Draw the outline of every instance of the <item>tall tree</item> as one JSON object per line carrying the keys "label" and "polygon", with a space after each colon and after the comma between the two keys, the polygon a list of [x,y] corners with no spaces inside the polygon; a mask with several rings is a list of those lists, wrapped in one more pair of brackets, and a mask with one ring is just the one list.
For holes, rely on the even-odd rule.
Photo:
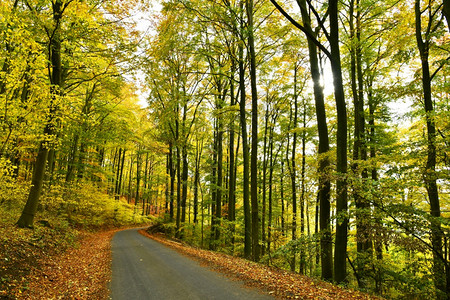
{"label": "tall tree", "polygon": [[[52,28],[47,28],[48,36],[49,60],[51,63],[49,76],[51,87],[50,112],[47,118],[47,122],[44,131],[45,136],[52,137],[56,131],[54,127],[57,99],[62,93],[63,87],[62,75],[63,71],[62,67],[61,46],[61,25],[64,12],[66,8],[70,5],[71,1],[64,3],[60,0],[56,0],[52,5]],[[37,157],[32,180],[32,184],[25,207],[17,223],[18,227],[33,227],[33,222],[37,209],[42,188],[47,159],[51,146],[43,140],[40,145]]]}
{"label": "tall tree", "polygon": [[253,16],[254,12],[253,7],[253,0],[246,0],[246,6],[248,25],[248,35],[250,79],[251,88],[252,110],[252,140],[251,163],[251,197],[252,219],[252,257],[254,261],[258,261],[260,256],[259,237],[259,225],[258,192],[258,163],[258,104],[258,96],[256,72],[256,59],[254,35],[254,27]]}
{"label": "tall tree", "polygon": [[[331,185],[329,177],[326,173],[330,165],[328,157],[326,154],[329,150],[329,143],[327,122],[325,109],[323,88],[320,82],[321,78],[317,49],[312,39],[308,37],[309,60],[314,93],[319,140],[318,154],[319,158],[319,164],[318,171],[319,181],[318,194],[320,210],[321,256],[322,278],[326,280],[331,280],[333,275],[332,266],[332,244],[330,220],[330,193]],[[314,37],[316,36],[311,27],[311,20],[307,9],[305,0],[299,0],[299,4],[301,12],[303,24],[306,30]]]}
{"label": "tall tree", "polygon": [[[249,156],[248,135],[247,131],[246,108],[245,67],[244,54],[244,49],[243,40],[241,39],[238,45],[238,55],[239,61],[238,65],[239,71],[240,107],[240,119],[243,153],[243,196],[244,218],[244,257],[250,258],[252,254],[252,238],[251,234],[252,230],[251,220],[249,184],[249,164],[250,166]],[[239,29],[238,37],[243,37],[246,30],[242,16],[241,19]],[[243,12],[244,0],[240,0],[240,11]]]}
{"label": "tall tree", "polygon": [[437,297],[441,299],[448,299],[450,292],[450,267],[443,253],[443,236],[440,219],[441,213],[436,170],[436,140],[437,136],[435,120],[435,113],[433,105],[431,84],[434,75],[430,73],[429,57],[431,42],[433,35],[438,28],[440,22],[436,22],[435,17],[438,8],[434,8],[431,1],[427,3],[425,9],[428,13],[425,33],[423,33],[422,24],[422,9],[420,0],[415,0],[415,32],[417,44],[419,50],[421,63],[423,100],[424,105],[427,133],[427,160],[424,171],[423,178],[427,192],[430,206],[431,224],[431,238],[433,257],[433,272],[435,288],[439,291]]}

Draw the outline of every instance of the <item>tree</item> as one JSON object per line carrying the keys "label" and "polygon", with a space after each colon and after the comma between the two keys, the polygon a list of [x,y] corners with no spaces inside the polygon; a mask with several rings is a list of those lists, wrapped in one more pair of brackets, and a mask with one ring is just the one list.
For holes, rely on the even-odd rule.
{"label": "tree", "polygon": [[415,0],[415,21],[416,29],[415,33],[421,62],[423,97],[427,132],[427,160],[425,168],[423,172],[423,178],[427,192],[430,206],[431,224],[431,238],[433,254],[433,270],[434,282],[437,290],[443,294],[438,294],[438,298],[447,299],[450,291],[449,265],[443,254],[442,244],[443,236],[440,221],[441,214],[436,169],[436,140],[437,136],[432,95],[431,83],[435,74],[431,74],[429,63],[429,56],[431,44],[431,40],[433,36],[439,28],[439,21],[436,25],[435,17],[437,9],[433,7],[431,2],[427,3],[425,11],[428,11],[428,17],[425,34],[422,31],[422,9],[420,0]]}
{"label": "tree", "polygon": [[[52,12],[53,16],[52,21],[52,28],[47,28],[48,38],[48,46],[50,50],[48,54],[51,65],[49,77],[51,86],[50,112],[47,118],[47,122],[44,131],[44,135],[51,137],[55,132],[54,124],[55,120],[56,106],[57,99],[62,93],[63,86],[61,48],[61,23],[65,9],[70,5],[71,1],[64,3],[60,0],[56,0],[52,5]],[[27,202],[17,223],[19,227],[33,227],[33,222],[37,209],[42,187],[48,154],[51,148],[45,141],[42,141],[39,148],[32,180],[32,185],[28,197]]]}
{"label": "tree", "polygon": [[258,261],[260,256],[259,235],[259,224],[258,201],[258,190],[257,186],[258,182],[257,178],[258,170],[257,172],[258,152],[258,97],[256,73],[256,58],[254,36],[253,9],[253,0],[246,0],[246,7],[248,22],[248,45],[249,47],[250,73],[252,108],[252,139],[251,162],[251,197],[252,219],[252,256],[253,260]]}
{"label": "tree", "polygon": [[[318,172],[319,180],[318,194],[320,210],[321,256],[322,278],[326,280],[331,280],[333,275],[332,266],[332,244],[330,220],[330,193],[331,185],[329,177],[326,173],[330,165],[327,153],[329,150],[329,143],[326,113],[325,109],[323,88],[320,83],[320,77],[321,77],[318,58],[317,48],[312,39],[308,37],[308,44],[310,68],[313,84],[319,140],[318,154],[319,162]],[[315,39],[316,35],[312,30],[310,17],[307,12],[305,0],[299,0],[303,24],[306,29]]]}

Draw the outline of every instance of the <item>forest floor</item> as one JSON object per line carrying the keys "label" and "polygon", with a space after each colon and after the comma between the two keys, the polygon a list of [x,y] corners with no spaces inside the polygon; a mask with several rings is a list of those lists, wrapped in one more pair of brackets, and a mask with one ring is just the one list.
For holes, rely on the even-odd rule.
{"label": "forest floor", "polygon": [[[71,236],[71,245],[60,245],[61,237],[48,228],[42,227],[38,230],[19,229],[15,227],[7,228],[1,225],[0,232],[5,234],[0,237],[0,299],[108,299],[109,292],[108,287],[111,276],[111,251],[110,244],[112,237],[119,229],[94,232],[80,232],[77,237]],[[170,240],[159,234],[149,234],[142,229],[140,233],[164,244],[180,253],[198,261],[202,264],[233,279],[242,281],[247,285],[261,289],[277,298],[284,299],[380,299],[357,291],[347,290],[319,280],[269,267],[240,258],[188,246],[176,241]]]}
{"label": "forest floor", "polygon": [[[108,285],[110,278],[110,269],[111,259],[110,242],[113,234],[120,229],[93,232],[79,231],[75,234],[61,236],[50,228],[38,227],[33,230],[25,229],[20,229],[12,225],[1,225],[0,232],[6,234],[0,236],[0,299],[107,299],[109,294]],[[72,239],[68,244],[67,239]]]}

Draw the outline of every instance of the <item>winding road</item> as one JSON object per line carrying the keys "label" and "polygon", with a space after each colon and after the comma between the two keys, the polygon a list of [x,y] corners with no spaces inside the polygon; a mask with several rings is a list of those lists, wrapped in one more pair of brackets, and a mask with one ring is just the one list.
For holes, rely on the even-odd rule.
{"label": "winding road", "polygon": [[112,241],[112,279],[110,289],[111,293],[110,298],[114,300],[130,300],[153,299],[163,300],[180,299],[221,299],[225,300],[238,299],[274,299],[255,290],[244,287],[241,283],[231,280],[220,274],[202,266],[198,263],[155,241],[141,235],[136,228],[117,232]]}

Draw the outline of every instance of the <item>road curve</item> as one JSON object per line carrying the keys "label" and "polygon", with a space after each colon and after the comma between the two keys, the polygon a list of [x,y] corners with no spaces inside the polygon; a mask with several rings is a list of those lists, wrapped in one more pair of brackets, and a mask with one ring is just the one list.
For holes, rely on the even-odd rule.
{"label": "road curve", "polygon": [[112,278],[110,288],[110,298],[114,300],[127,300],[156,299],[160,300],[183,299],[221,299],[225,300],[238,299],[275,299],[254,290],[244,287],[241,283],[232,281],[220,274],[201,266],[196,262],[157,242],[141,235],[136,228],[117,232],[112,241]]}

